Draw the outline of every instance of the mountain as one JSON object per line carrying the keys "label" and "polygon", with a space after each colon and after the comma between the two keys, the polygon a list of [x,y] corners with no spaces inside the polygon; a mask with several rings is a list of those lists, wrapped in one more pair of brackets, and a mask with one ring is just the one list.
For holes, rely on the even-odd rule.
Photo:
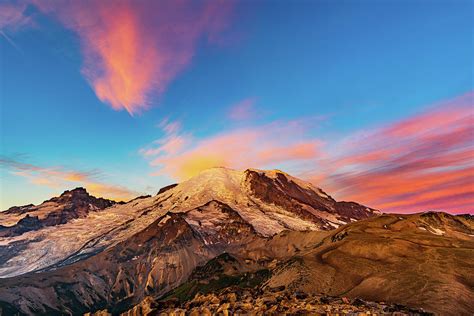
{"label": "mountain", "polygon": [[[88,257],[126,240],[145,228],[167,212],[174,213],[184,213],[191,226],[202,235],[210,235],[205,231],[212,230],[213,223],[211,202],[230,209],[252,227],[259,236],[271,236],[284,230],[325,230],[332,229],[348,222],[378,214],[376,210],[354,203],[348,208],[345,203],[337,202],[321,190],[307,183],[279,171],[261,171],[255,170],[237,171],[224,168],[214,168],[205,171],[185,182],[172,186],[153,197],[136,198],[125,205],[92,197],[83,189],[67,191],[60,196],[38,205],[10,209],[0,215],[0,225],[13,225],[1,228],[0,236],[6,237],[0,245],[0,277],[10,277],[33,271],[40,271],[57,268]],[[207,208],[205,215],[210,221],[199,222],[199,215],[203,207]],[[24,224],[34,221],[33,226]],[[14,239],[7,238],[16,235]]]}
{"label": "mountain", "polygon": [[77,188],[70,191],[65,191],[61,196],[50,199],[37,206],[31,204],[25,206],[13,207],[1,213],[0,222],[0,236],[5,237],[17,236],[29,231],[39,230],[44,227],[53,226],[64,224],[74,219],[87,217],[88,213],[102,210],[115,204],[116,202],[106,199],[93,197],[83,188]]}
{"label": "mountain", "polygon": [[474,215],[453,215],[429,212],[409,215],[386,214],[352,223],[329,232],[297,231],[286,231],[265,240],[257,240],[242,249],[221,255],[196,268],[186,282],[165,295],[156,297],[148,296],[126,314],[135,316],[143,311],[151,312],[161,310],[178,313],[184,310],[192,310],[199,313],[227,311],[231,313],[265,312],[290,313],[343,313],[369,311],[379,314],[399,312],[415,315],[434,313],[441,315],[471,315],[474,296],[472,276],[474,271]]}
{"label": "mountain", "polygon": [[[123,204],[114,204],[102,209],[97,208],[58,225],[45,225],[19,234],[0,236],[0,308],[7,314],[80,314],[98,311],[103,314],[143,315],[165,309],[179,308],[191,304],[196,308],[209,308],[206,303],[220,306],[216,299],[231,292],[240,297],[260,302],[271,293],[280,293],[279,299],[301,292],[299,300],[303,303],[318,302],[329,307],[337,305],[335,297],[342,297],[344,307],[371,310],[407,310],[417,308],[445,314],[468,314],[469,303],[473,298],[473,285],[469,277],[473,272],[473,217],[433,213],[410,215],[388,215],[353,202],[337,202],[322,190],[278,170],[265,171],[252,169],[238,171],[222,168],[212,168],[187,181],[161,189],[156,196],[138,198]],[[2,223],[7,223],[13,212],[0,213]],[[198,298],[197,292],[207,293],[214,303]],[[226,309],[234,311],[244,308],[235,302]],[[383,301],[387,303],[372,303],[368,301]],[[449,287],[453,294],[444,293]]]}

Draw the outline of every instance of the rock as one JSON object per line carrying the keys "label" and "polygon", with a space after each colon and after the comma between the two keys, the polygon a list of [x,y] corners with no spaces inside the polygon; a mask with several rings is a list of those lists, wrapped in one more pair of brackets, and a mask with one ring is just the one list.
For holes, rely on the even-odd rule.
{"label": "rock", "polygon": [[242,303],[240,307],[246,311],[249,311],[253,309],[253,305],[252,304],[247,302],[248,303]]}
{"label": "rock", "polygon": [[228,310],[230,307],[230,303],[226,303],[222,304],[218,309],[217,312],[222,312],[220,311]]}
{"label": "rock", "polygon": [[296,292],[294,296],[295,296],[296,299],[301,300],[302,300],[308,297],[308,295],[306,293],[298,291],[299,292]]}
{"label": "rock", "polygon": [[227,296],[228,301],[232,303],[235,303],[237,299],[237,297],[235,293],[229,293]]}
{"label": "rock", "polygon": [[356,298],[353,302],[352,304],[356,306],[361,306],[365,304],[365,302],[359,298]]}
{"label": "rock", "polygon": [[208,308],[207,307],[203,307],[201,310],[201,315],[206,316],[211,316],[212,314]]}

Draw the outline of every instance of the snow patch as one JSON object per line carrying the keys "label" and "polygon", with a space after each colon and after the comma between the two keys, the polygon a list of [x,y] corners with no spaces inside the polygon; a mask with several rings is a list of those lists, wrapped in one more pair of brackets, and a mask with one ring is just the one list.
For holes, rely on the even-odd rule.
{"label": "snow patch", "polygon": [[431,232],[436,235],[444,235],[445,233],[446,232],[442,230],[437,228],[431,227],[429,227],[430,231]]}

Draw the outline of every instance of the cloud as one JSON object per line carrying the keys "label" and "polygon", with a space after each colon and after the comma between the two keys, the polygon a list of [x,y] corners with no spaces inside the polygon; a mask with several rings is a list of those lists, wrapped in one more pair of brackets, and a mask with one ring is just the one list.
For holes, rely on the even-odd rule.
{"label": "cloud", "polygon": [[319,140],[304,137],[304,128],[300,122],[294,121],[292,122],[276,122],[258,127],[236,129],[202,139],[196,140],[189,134],[177,133],[167,134],[150,145],[140,150],[140,152],[156,170],[155,175],[167,175],[179,180],[183,180],[193,176],[207,168],[222,166],[238,169],[253,167],[263,168],[278,164],[287,163],[297,164],[306,162],[318,156],[321,144]]}
{"label": "cloud", "polygon": [[28,179],[33,184],[62,190],[77,186],[83,186],[93,195],[100,197],[104,197],[116,200],[128,200],[137,196],[139,194],[121,186],[114,185],[105,183],[99,180],[102,174],[96,170],[86,172],[82,171],[71,170],[61,167],[43,167],[18,161],[10,158],[0,157],[0,166],[9,170],[14,174]]}
{"label": "cloud", "polygon": [[28,26],[29,27],[33,26],[34,24],[31,16],[26,14],[27,6],[25,3],[10,3],[0,3],[0,35],[4,38],[16,49],[20,52],[22,51],[15,42],[7,33],[16,32]]}
{"label": "cloud", "polygon": [[181,128],[181,123],[177,121],[172,121],[168,118],[166,118],[162,120],[158,125],[165,133],[170,134],[174,134],[178,132]]}
{"label": "cloud", "polygon": [[238,121],[247,120],[254,118],[256,114],[254,107],[256,100],[255,98],[247,98],[231,106],[230,111],[229,109],[228,117],[232,120]]}
{"label": "cloud", "polygon": [[389,212],[407,213],[431,210],[440,210],[456,213],[469,212],[474,214],[474,133],[473,92],[437,105],[423,113],[370,130],[365,130],[331,141],[308,136],[314,124],[307,121],[280,121],[260,126],[233,129],[199,139],[176,128],[170,129],[165,123],[162,127],[173,132],[165,132],[164,136],[139,151],[154,169],[154,175],[167,175],[179,180],[184,180],[207,168],[221,166],[237,169],[256,168],[276,168],[285,170],[309,181],[329,192],[339,199],[356,201]]}
{"label": "cloud", "polygon": [[358,201],[387,211],[404,213],[431,210],[441,210],[453,212],[474,212],[474,93],[470,93],[440,104],[426,112],[368,132],[362,132],[341,141],[332,152],[327,159],[318,162],[327,173],[307,173],[305,177],[317,179],[319,183],[328,187],[340,197]]}
{"label": "cloud", "polygon": [[180,135],[181,125],[180,121],[172,121],[168,118],[164,118],[158,125],[162,130],[164,132],[164,136],[161,138],[156,140],[150,145],[140,149],[139,152],[142,156],[146,158],[150,158],[155,157],[161,155],[174,155],[181,151],[184,147],[189,144],[191,137],[188,135]]}
{"label": "cloud", "polygon": [[111,105],[116,110],[126,109],[131,115],[151,106],[150,98],[152,94],[158,95],[163,93],[172,80],[189,64],[195,52],[198,40],[204,37],[211,41],[215,41],[219,33],[228,23],[233,7],[233,1],[209,1],[197,2],[185,0],[141,1],[122,0],[116,1],[94,1],[90,0],[76,1],[34,1],[35,5],[43,12],[57,18],[68,28],[79,35],[84,57],[82,72],[89,82],[100,100]]}
{"label": "cloud", "polygon": [[23,3],[19,4],[9,3],[2,3],[0,6],[0,32],[9,31],[16,31],[23,27],[31,25],[32,22],[31,17],[26,14],[27,5]]}

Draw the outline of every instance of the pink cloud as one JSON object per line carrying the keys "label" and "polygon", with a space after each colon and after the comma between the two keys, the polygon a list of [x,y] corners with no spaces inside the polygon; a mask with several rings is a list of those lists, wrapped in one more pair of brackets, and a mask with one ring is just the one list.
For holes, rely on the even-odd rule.
{"label": "pink cloud", "polygon": [[0,165],[8,169],[14,174],[28,179],[33,184],[63,190],[79,186],[85,187],[89,192],[95,196],[118,200],[128,200],[140,195],[136,192],[128,189],[122,186],[106,183],[98,179],[102,173],[95,171],[91,171],[87,172],[68,169],[60,166],[46,167],[20,162],[9,158],[0,158]]}
{"label": "pink cloud", "polygon": [[173,134],[178,133],[181,128],[181,123],[177,121],[172,121],[168,118],[164,118],[158,125],[158,127],[160,127],[165,133],[169,134]]}
{"label": "pink cloud", "polygon": [[[297,122],[277,122],[263,126],[250,128],[237,129],[196,141],[189,135],[174,135],[171,139],[170,134],[152,144],[152,146],[140,151],[143,156],[149,159],[151,166],[157,168],[156,174],[165,174],[179,180],[188,178],[207,168],[222,166],[238,169],[253,167],[262,168],[282,163],[302,163],[317,157],[322,143],[317,139],[305,138],[303,130]],[[171,140],[175,137],[181,137],[186,146],[182,146],[177,150],[170,151],[168,148]]]}
{"label": "pink cloud", "polygon": [[474,213],[474,112],[473,92],[440,104],[426,112],[355,137],[351,137],[341,142],[338,150],[323,161],[318,162],[326,172],[322,173],[307,172],[306,178],[316,177],[320,185],[328,187],[340,197],[358,201],[386,211],[403,213],[430,210],[443,210],[455,213],[464,212]]}
{"label": "pink cloud", "polygon": [[16,32],[27,26],[30,27],[34,25],[32,18],[26,14],[27,5],[24,3],[0,3],[0,35],[5,39],[16,49],[20,52],[22,51],[8,33],[12,32]]}
{"label": "pink cloud", "polygon": [[[338,140],[324,142],[308,135],[311,125],[304,121],[278,122],[256,127],[234,129],[200,139],[178,132],[166,135],[152,144],[142,153],[156,171],[156,175],[167,175],[182,180],[194,175],[203,169],[219,166],[241,169],[252,167],[261,168],[279,168],[304,178],[332,193],[339,199],[356,201],[389,212],[407,213],[431,210],[440,210],[456,213],[474,213],[474,92],[439,104],[423,113],[367,131],[362,131]],[[180,142],[175,141],[175,137],[180,137]]]}
{"label": "pink cloud", "polygon": [[33,1],[41,11],[57,18],[68,28],[79,35],[84,57],[82,72],[89,82],[100,100],[111,105],[116,110],[124,109],[133,114],[150,107],[150,95],[163,93],[169,84],[190,62],[195,52],[197,43],[200,38],[214,39],[227,24],[233,8],[233,1],[214,1],[194,2],[185,0],[143,1],[124,0],[120,1],[93,1],[89,0],[77,1]]}
{"label": "pink cloud", "polygon": [[229,118],[236,121],[248,120],[253,118],[257,115],[256,114],[254,107],[256,100],[255,98],[249,98],[241,101],[231,106],[231,107],[228,114]]}
{"label": "pink cloud", "polygon": [[4,3],[0,5],[0,32],[4,33],[3,32],[8,30],[15,31],[23,27],[31,25],[32,22],[31,17],[26,15],[25,12],[27,5],[23,3],[20,4]]}
{"label": "pink cloud", "polygon": [[140,149],[139,152],[143,157],[150,158],[160,155],[172,155],[176,154],[181,151],[184,147],[190,143],[190,139],[189,135],[185,134],[181,135],[179,133],[181,129],[181,123],[177,121],[172,121],[168,118],[164,118],[158,125],[162,130],[165,135],[161,138],[156,140],[150,145]]}

